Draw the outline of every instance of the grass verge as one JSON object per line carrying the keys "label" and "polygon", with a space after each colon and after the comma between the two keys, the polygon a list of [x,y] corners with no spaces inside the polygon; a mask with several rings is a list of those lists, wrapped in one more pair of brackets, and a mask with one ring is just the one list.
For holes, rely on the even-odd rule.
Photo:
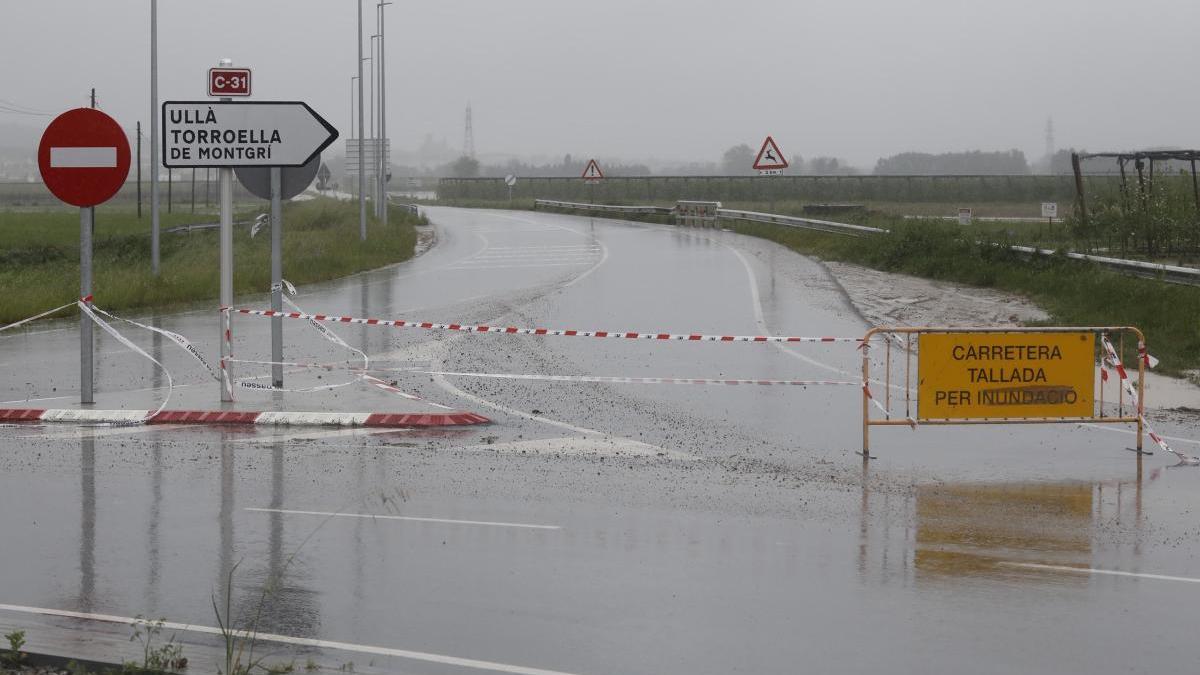
{"label": "grass verge", "polygon": [[1052,317],[1045,325],[1083,326],[1132,325],[1146,333],[1151,352],[1161,359],[1159,372],[1176,375],[1200,367],[1200,288],[1122,275],[1088,263],[1052,256],[1027,259],[991,241],[975,241],[979,231],[966,230],[954,223],[911,221],[906,227],[895,229],[890,234],[859,238],[758,223],[738,222],[731,228],[737,232],[774,241],[800,253],[823,259],[844,261],[882,270],[1006,291],[1028,297]]}
{"label": "grass verge", "polygon": [[[161,234],[161,276],[150,275],[150,241],[148,220],[134,221],[132,214],[109,213],[97,218],[94,252],[94,295],[99,306],[112,310],[167,308],[218,298],[219,232],[215,229]],[[413,256],[418,219],[406,211],[393,207],[386,229],[372,218],[368,223],[369,241],[359,242],[357,203],[322,198],[285,205],[283,243],[284,277],[297,284],[328,280],[406,260]],[[0,324],[19,320],[78,298],[79,280],[78,213],[72,210],[34,213],[0,213]],[[267,292],[270,285],[270,242],[269,227],[251,238],[249,226],[234,226],[235,293]],[[255,213],[236,215],[235,220],[252,220]],[[191,216],[192,223],[206,218]],[[164,219],[164,228],[173,223]]]}

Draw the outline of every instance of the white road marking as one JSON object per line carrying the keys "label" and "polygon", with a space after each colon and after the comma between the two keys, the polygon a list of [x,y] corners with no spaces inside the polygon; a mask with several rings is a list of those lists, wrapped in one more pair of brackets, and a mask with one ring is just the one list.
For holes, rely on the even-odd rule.
{"label": "white road marking", "polygon": [[117,168],[117,147],[50,147],[50,167],[55,168]]}
{"label": "white road marking", "polygon": [[615,437],[607,438],[583,438],[561,437],[490,444],[484,444],[461,447],[462,450],[478,452],[494,452],[510,454],[624,457],[663,457],[673,460],[695,461],[700,459],[698,456],[680,451],[667,449],[633,440]]}
{"label": "white road marking", "polygon": [[470,271],[488,269],[520,269],[537,268],[586,265],[590,261],[579,261],[577,262],[549,263],[510,265],[479,265],[471,264],[444,268],[445,270]]}
{"label": "white road marking", "polygon": [[301,440],[314,440],[332,438],[337,438],[345,436],[367,436],[401,432],[409,432],[413,430],[406,428],[386,428],[370,429],[355,427],[330,430],[312,430],[263,435],[250,438],[240,439],[232,442],[236,444],[268,444]]}
{"label": "white road marking", "polygon": [[160,424],[156,425],[122,426],[112,427],[74,427],[68,430],[31,435],[17,436],[20,439],[58,440],[62,439],[77,440],[102,437],[175,430],[195,425]]}
{"label": "white road marking", "polygon": [[[389,656],[445,665],[518,675],[572,675],[569,673],[431,653],[311,638],[305,638],[265,633],[256,633],[251,635],[244,631],[233,631],[240,638],[251,638],[260,641],[321,648],[383,656]],[[6,604],[0,604],[0,610],[13,612],[129,625],[139,620],[133,617],[80,612]],[[185,631],[219,636],[223,634],[220,628],[208,626],[170,622],[163,622],[160,627],[173,631]]]}
{"label": "white road marking", "polygon": [[1028,563],[1001,561],[996,564],[1002,566],[1051,571],[1058,571],[1083,574],[1117,576],[1192,583],[1200,583],[1200,578],[1195,578],[1145,573],[1139,573],[1114,570]]}
{"label": "white road marking", "polygon": [[545,530],[560,530],[562,526],[490,521],[483,521],[407,516],[331,512],[247,507],[243,510],[255,512],[277,513],[291,515],[306,515],[328,517],[337,517],[356,518],[374,520],[390,520],[462,525],[504,527],[511,528]]}

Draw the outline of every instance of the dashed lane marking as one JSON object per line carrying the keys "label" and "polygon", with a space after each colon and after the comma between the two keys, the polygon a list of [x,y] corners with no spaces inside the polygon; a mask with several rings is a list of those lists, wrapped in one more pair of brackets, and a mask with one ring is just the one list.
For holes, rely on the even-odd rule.
{"label": "dashed lane marking", "polygon": [[301,515],[366,519],[371,520],[387,520],[460,525],[502,527],[510,528],[544,530],[560,530],[562,526],[494,521],[486,521],[391,515],[346,513],[342,512],[328,512],[301,510],[247,507],[243,510],[254,512],[277,513],[289,515]]}

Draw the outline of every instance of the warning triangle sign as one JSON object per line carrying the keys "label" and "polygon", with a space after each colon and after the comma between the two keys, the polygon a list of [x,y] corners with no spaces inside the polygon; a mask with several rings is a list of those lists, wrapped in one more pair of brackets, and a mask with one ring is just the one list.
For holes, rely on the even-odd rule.
{"label": "warning triangle sign", "polygon": [[584,180],[588,180],[590,181],[603,179],[605,177],[595,159],[590,159],[581,176]]}
{"label": "warning triangle sign", "polygon": [[771,136],[767,135],[752,167],[757,170],[782,170],[789,166],[788,162]]}

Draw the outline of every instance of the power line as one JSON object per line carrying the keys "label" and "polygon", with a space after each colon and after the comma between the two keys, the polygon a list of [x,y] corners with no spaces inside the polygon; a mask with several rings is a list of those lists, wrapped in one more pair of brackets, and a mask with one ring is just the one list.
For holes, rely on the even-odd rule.
{"label": "power line", "polygon": [[47,111],[6,100],[0,98],[0,111],[8,112],[16,114],[37,115],[41,115],[50,116],[56,114]]}

